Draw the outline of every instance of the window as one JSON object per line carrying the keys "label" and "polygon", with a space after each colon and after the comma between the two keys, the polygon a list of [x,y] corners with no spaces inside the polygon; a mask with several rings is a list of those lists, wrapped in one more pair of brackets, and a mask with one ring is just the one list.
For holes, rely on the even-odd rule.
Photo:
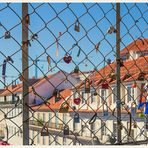
{"label": "window", "polygon": [[51,113],[49,113],[49,119],[48,123],[50,124],[51,120]]}
{"label": "window", "polygon": [[107,96],[106,95],[106,90],[105,89],[101,89],[101,98],[102,102],[105,101],[106,101]]}
{"label": "window", "polygon": [[14,133],[16,136],[16,126],[14,129]]}
{"label": "window", "polygon": [[85,99],[84,96],[85,92],[82,92],[82,104],[85,103]]}
{"label": "window", "polygon": [[117,93],[116,95],[117,88],[115,86],[112,90],[112,93],[113,103],[117,102],[116,101],[117,95],[116,97]]}
{"label": "window", "polygon": [[51,136],[49,134],[49,146],[51,142]]}
{"label": "window", "polygon": [[32,130],[32,140],[34,137],[34,130]]}
{"label": "window", "polygon": [[6,96],[4,96],[4,102],[6,102]]}
{"label": "window", "polygon": [[127,102],[129,102],[133,100],[134,100],[134,88],[130,87],[132,86],[127,86]]}
{"label": "window", "polygon": [[45,136],[43,136],[43,145],[45,145]]}
{"label": "window", "polygon": [[113,133],[116,137],[117,135],[117,122],[113,122]]}
{"label": "window", "polygon": [[43,113],[43,120],[45,123],[45,113]]}
{"label": "window", "polygon": [[95,99],[94,92],[95,91],[91,92],[91,103],[96,102]]}
{"label": "window", "polygon": [[41,143],[40,142],[40,133],[38,131],[37,138],[37,144]]}
{"label": "window", "polygon": [[66,145],[66,139],[67,138],[63,137],[63,145]]}
{"label": "window", "polygon": [[63,121],[66,125],[66,114],[64,112],[63,117]]}
{"label": "window", "polygon": [[59,123],[59,117],[58,119],[59,115],[57,111],[56,113],[55,122],[56,129],[58,127]]}
{"label": "window", "polygon": [[101,123],[101,131],[102,135],[106,135],[106,123],[102,122]]}

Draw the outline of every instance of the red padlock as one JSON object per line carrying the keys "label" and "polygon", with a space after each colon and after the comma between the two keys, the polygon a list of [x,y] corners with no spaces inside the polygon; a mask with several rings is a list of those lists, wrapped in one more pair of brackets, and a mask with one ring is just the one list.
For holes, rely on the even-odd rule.
{"label": "red padlock", "polygon": [[70,55],[65,55],[63,59],[65,63],[69,64],[71,62],[72,58]]}
{"label": "red padlock", "polygon": [[79,98],[74,98],[74,103],[77,105],[79,105],[81,101],[81,99]]}
{"label": "red padlock", "polygon": [[106,83],[102,83],[102,89],[108,89],[109,87],[108,83],[104,82]]}
{"label": "red padlock", "polygon": [[137,87],[137,83],[136,82],[132,84],[132,88],[136,88]]}

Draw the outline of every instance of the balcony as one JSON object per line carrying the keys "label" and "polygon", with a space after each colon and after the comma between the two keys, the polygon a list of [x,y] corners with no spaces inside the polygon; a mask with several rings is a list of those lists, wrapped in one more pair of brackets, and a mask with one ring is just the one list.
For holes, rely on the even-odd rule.
{"label": "balcony", "polygon": [[3,101],[5,102],[0,102],[0,105],[11,104],[15,104],[17,102],[15,101]]}
{"label": "balcony", "polygon": [[[48,123],[48,128],[56,129],[61,130],[63,130],[63,124],[58,124],[54,123],[50,122],[52,123]],[[29,123],[31,125],[42,127],[43,127],[44,124],[45,126],[45,122],[41,121],[36,121],[30,120]]]}

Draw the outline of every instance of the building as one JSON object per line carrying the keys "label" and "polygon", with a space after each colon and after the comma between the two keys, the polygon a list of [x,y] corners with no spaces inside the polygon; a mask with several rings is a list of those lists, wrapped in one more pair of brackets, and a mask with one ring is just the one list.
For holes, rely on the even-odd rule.
{"label": "building", "polygon": [[[82,144],[87,145],[92,143],[92,139],[94,135],[98,137],[102,144],[108,142],[109,135],[115,137],[117,136],[117,132],[116,103],[116,81],[115,79],[116,75],[115,71],[116,63],[112,62],[98,71],[95,71],[93,75],[81,82],[76,86],[71,89],[61,91],[61,97],[63,93],[68,95],[62,97],[65,98],[55,103],[50,107],[44,104],[37,106],[31,106],[36,111],[34,115],[42,118],[44,124],[40,127],[32,124],[30,125],[31,129],[31,137],[34,141],[35,144],[43,145],[43,144],[47,145],[51,144],[56,145],[80,145]],[[120,89],[122,105],[122,115],[121,113],[122,121],[122,141],[125,142],[137,140],[143,140],[147,138],[147,130],[145,118],[142,117],[142,113],[145,109],[143,106],[139,111],[137,108],[139,101],[146,102],[147,98],[147,92],[148,66],[147,68],[148,60],[148,39],[143,39],[142,41],[138,39],[129,45],[121,51],[121,78],[121,84]],[[60,107],[66,99],[69,105],[69,109],[67,113],[59,113]],[[47,121],[49,128],[49,135],[45,136],[41,136],[42,127]],[[63,134],[65,123],[70,127],[68,128],[72,131],[67,137]],[[80,121],[77,123],[74,115],[78,112]],[[80,103],[75,103],[73,99],[80,98]],[[94,116],[95,122],[90,124],[90,119]],[[78,135],[76,140],[73,132]],[[130,123],[130,118],[129,113],[131,114],[132,118]],[[54,100],[54,96],[48,101]],[[145,90],[143,86],[146,86]]]}
{"label": "building", "polygon": [[[5,135],[5,139],[3,140],[6,140],[7,136],[5,128],[7,124],[7,126],[9,131],[8,140],[9,138],[9,143],[13,145],[22,145],[22,84],[18,84],[16,85],[7,87],[5,90],[1,91],[0,96],[0,108],[1,106],[0,112],[1,110],[0,119],[0,129],[4,131]],[[40,98],[41,97],[35,95],[32,88],[34,88],[37,93],[47,99],[51,97],[55,89],[59,91],[69,88],[71,88],[79,82],[81,80],[63,71],[60,71],[52,75],[47,76],[43,78],[38,79],[34,79],[34,78],[29,80],[29,105],[42,103],[44,100]]]}

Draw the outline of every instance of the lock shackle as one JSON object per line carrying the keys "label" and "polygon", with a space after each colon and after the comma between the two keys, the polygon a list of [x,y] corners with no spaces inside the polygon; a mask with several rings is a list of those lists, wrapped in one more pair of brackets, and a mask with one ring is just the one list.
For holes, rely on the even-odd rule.
{"label": "lock shackle", "polygon": [[77,113],[75,113],[74,117],[79,117],[79,114]]}
{"label": "lock shackle", "polygon": [[67,124],[64,126],[64,130],[67,129],[69,129],[69,126]]}
{"label": "lock shackle", "polygon": [[64,108],[69,107],[67,102],[64,102],[62,103],[60,108]]}
{"label": "lock shackle", "polygon": [[75,22],[75,25],[79,27],[80,25],[78,18]]}

